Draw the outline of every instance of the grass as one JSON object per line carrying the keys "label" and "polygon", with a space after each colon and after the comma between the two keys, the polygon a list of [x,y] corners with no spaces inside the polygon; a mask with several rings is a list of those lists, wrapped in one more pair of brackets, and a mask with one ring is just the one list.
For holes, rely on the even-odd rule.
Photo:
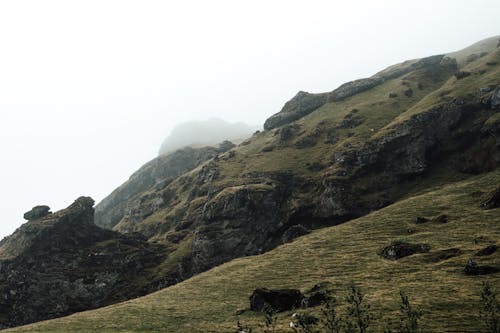
{"label": "grass", "polygon": [[[13,329],[5,332],[230,332],[235,328],[237,310],[249,308],[248,297],[256,287],[308,289],[318,282],[330,281],[339,295],[343,295],[345,287],[354,280],[367,295],[367,299],[375,313],[375,327],[381,329],[388,317],[396,318],[399,308],[399,289],[407,292],[413,305],[423,308],[422,321],[431,332],[476,332],[478,328],[477,318],[480,286],[483,281],[489,281],[497,291],[500,287],[500,274],[472,277],[461,273],[466,262],[477,250],[500,240],[500,209],[484,210],[478,207],[482,198],[472,194],[479,191],[487,193],[500,184],[500,171],[494,172],[423,192],[363,217],[341,225],[319,230],[262,255],[237,259],[171,287],[147,296],[101,309],[77,314],[67,317]],[[395,261],[388,261],[377,255],[379,249],[395,240],[403,240],[414,243],[428,243],[431,247],[431,253],[448,248],[461,248],[461,255],[436,263],[426,260],[428,254],[418,254]],[[445,224],[427,223],[418,225],[413,222],[416,216],[432,217],[440,214],[448,214],[449,222]],[[248,311],[239,316],[242,321],[255,327],[262,319],[260,315]],[[481,264],[500,265],[500,256],[498,252],[490,256],[476,259]],[[286,327],[290,313],[279,314],[280,332],[289,331]]]}

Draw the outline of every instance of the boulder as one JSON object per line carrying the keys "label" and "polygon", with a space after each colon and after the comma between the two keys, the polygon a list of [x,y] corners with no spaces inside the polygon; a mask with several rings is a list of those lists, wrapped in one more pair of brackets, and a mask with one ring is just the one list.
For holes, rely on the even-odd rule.
{"label": "boulder", "polygon": [[492,274],[498,272],[498,270],[496,267],[485,265],[478,265],[476,261],[472,258],[468,260],[468,261],[464,268],[464,271],[465,275],[485,275]]}
{"label": "boulder", "polygon": [[491,102],[490,102],[492,110],[493,109],[500,109],[500,87],[497,87],[492,94],[491,98]]}
{"label": "boulder", "polygon": [[412,244],[404,242],[397,241],[388,246],[384,247],[379,253],[383,258],[390,260],[395,260],[418,253],[427,253],[430,249],[429,245],[425,244]]}
{"label": "boulder", "polygon": [[454,75],[458,81],[459,80],[462,79],[466,77],[470,76],[471,73],[467,71],[457,71]]}
{"label": "boulder", "polygon": [[270,307],[273,311],[277,312],[281,312],[291,310],[300,307],[302,301],[304,297],[300,290],[294,289],[282,289],[272,290],[263,288],[261,289],[255,289],[250,298],[250,309],[253,311],[260,312],[264,310],[266,306]]}
{"label": "boulder", "polygon": [[310,233],[310,230],[309,230],[302,225],[298,224],[299,225],[294,225],[289,228],[283,233],[282,238],[283,243],[287,243],[299,237]]}
{"label": "boulder", "polygon": [[417,224],[421,224],[425,223],[429,221],[429,219],[424,217],[416,217],[415,219],[415,223]]}
{"label": "boulder", "polygon": [[475,256],[488,256],[496,252],[498,248],[499,247],[495,244],[491,245],[490,245],[476,252]]}
{"label": "boulder", "polygon": [[481,203],[481,207],[485,209],[492,209],[500,207],[500,187],[489,193],[487,199]]}
{"label": "boulder", "polygon": [[404,92],[405,96],[409,97],[413,96],[413,90],[410,88],[406,89]]}
{"label": "boulder", "polygon": [[27,220],[30,221],[39,219],[48,215],[51,214],[49,206],[41,205],[40,206],[36,206],[34,207],[29,211],[25,213],[23,217]]}

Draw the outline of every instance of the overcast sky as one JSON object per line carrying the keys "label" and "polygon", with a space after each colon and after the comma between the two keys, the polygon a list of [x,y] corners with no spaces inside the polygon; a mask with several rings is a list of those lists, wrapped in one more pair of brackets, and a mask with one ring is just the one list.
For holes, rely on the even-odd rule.
{"label": "overcast sky", "polygon": [[499,0],[451,1],[290,1],[260,0],[244,1],[104,1],[44,1],[2,0],[0,4],[0,207],[1,211],[0,238],[10,233],[23,222],[22,214],[36,204],[47,204],[55,210],[65,207],[80,195],[89,195],[99,201],[129,177],[131,173],[156,155],[160,145],[174,125],[186,120],[218,117],[228,121],[240,121],[259,126],[299,90],[314,92],[330,91],[346,81],[368,76],[396,62],[460,49],[474,42],[500,33]]}

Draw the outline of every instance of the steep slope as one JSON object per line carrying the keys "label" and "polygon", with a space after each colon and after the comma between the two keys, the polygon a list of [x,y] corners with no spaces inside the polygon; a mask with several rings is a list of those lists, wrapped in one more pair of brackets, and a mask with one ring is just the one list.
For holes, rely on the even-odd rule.
{"label": "steep slope", "polygon": [[[458,67],[455,60],[444,56],[435,56],[390,67],[378,74],[383,80],[374,85],[368,79],[346,84],[333,92],[336,97],[312,112],[284,125],[258,133],[242,144],[162,186],[156,187],[143,196],[142,207],[153,207],[145,218],[133,212],[120,223],[120,230],[133,230],[147,235],[151,241],[164,242],[174,251],[165,265],[165,272],[182,272],[181,276],[190,276],[237,257],[261,253],[293,238],[294,230],[312,229],[338,224],[381,208],[409,195],[417,184],[424,187],[434,183],[446,183],[496,169],[500,161],[500,147],[496,138],[500,135],[498,116],[500,87],[500,48],[473,61],[463,68]],[[286,107],[281,113],[289,113]]]}
{"label": "steep slope", "polygon": [[[169,154],[160,156],[147,163],[137,171],[123,184],[114,191],[97,205],[95,211],[95,223],[101,227],[111,229],[116,226],[132,207],[140,205],[140,194],[153,188],[158,185],[165,184],[171,181],[178,176],[194,168],[204,162],[235,146],[229,142],[225,142],[217,147],[206,147],[198,148],[186,147],[175,151]],[[143,212],[143,219],[145,216],[146,212]]]}
{"label": "steep slope", "polygon": [[[353,281],[361,287],[374,312],[373,332],[382,331],[389,319],[396,318],[399,310],[398,291],[406,290],[414,306],[421,306],[426,332],[481,332],[481,322],[478,317],[479,292],[482,281],[489,281],[496,289],[500,288],[500,275],[466,276],[463,269],[468,259],[475,256],[478,264],[500,267],[500,251],[487,256],[476,256],[476,252],[500,240],[500,208],[484,210],[480,205],[500,183],[499,170],[441,187],[429,188],[406,199],[363,217],[338,226],[321,229],[262,255],[237,259],[171,287],[145,297],[94,311],[6,331],[11,332],[152,332],[234,332],[237,318],[254,327],[263,320],[262,315],[248,311],[238,316],[236,311],[249,308],[248,298],[255,288],[296,288],[305,290],[320,282],[329,281],[341,300],[346,286]],[[394,261],[383,259],[377,252],[395,240],[428,244],[431,252],[413,255]],[[290,332],[288,325],[291,312],[278,314],[279,332]],[[416,217],[432,218],[444,214],[448,216],[448,223],[433,221],[417,224]],[[453,255],[445,255],[451,248]],[[313,313],[318,315],[318,309],[312,309]]]}
{"label": "steep slope", "polygon": [[96,226],[93,219],[94,211],[92,207],[94,203],[91,198],[81,197],[66,209],[55,213],[36,217],[22,226],[12,235],[0,242],[0,328],[24,324],[65,315],[110,304],[157,290],[163,281],[155,276],[155,269],[164,259],[168,252],[165,247],[148,243],[139,235],[124,236],[112,231],[105,230]]}

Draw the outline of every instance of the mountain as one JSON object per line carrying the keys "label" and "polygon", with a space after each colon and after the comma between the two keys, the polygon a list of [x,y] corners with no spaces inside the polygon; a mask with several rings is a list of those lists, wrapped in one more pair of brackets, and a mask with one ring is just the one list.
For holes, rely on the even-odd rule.
{"label": "mountain", "polygon": [[229,123],[217,118],[212,118],[205,121],[191,121],[183,123],[175,127],[170,134],[164,141],[161,146],[159,153],[161,155],[167,154],[188,146],[195,147],[212,146],[224,141],[240,142],[249,137],[250,135],[258,129],[243,123]]}
{"label": "mountain", "polygon": [[[494,222],[500,220],[500,213],[495,201],[487,211],[479,206],[497,188],[500,145],[497,139],[500,134],[500,48],[492,43],[495,38],[456,53],[459,60],[448,55],[437,55],[396,64],[370,77],[346,83],[331,92],[316,94],[300,92],[264,123],[264,131],[255,133],[237,146],[216,151],[191,148],[160,157],[147,164],[96,208],[96,223],[111,229],[116,238],[143,235],[146,246],[156,246],[164,257],[152,266],[145,281],[160,281],[153,286],[159,288],[176,283],[239,257],[252,256],[222,266],[140,300],[77,316],[82,331],[102,330],[145,331],[150,329],[184,331],[220,331],[236,319],[229,314],[244,307],[253,288],[298,288],[304,290],[326,279],[340,289],[349,280],[359,281],[374,302],[394,312],[395,307],[385,304],[399,287],[417,292],[429,290],[416,300],[431,309],[430,319],[445,318],[453,310],[451,327],[473,327],[474,323],[463,314],[475,305],[462,306],[471,298],[471,286],[477,286],[485,277],[470,277],[463,273],[464,266],[477,247],[494,243],[499,234]],[[44,331],[74,330],[79,323],[66,319],[32,327]],[[481,260],[494,269],[486,277],[498,283],[498,253]],[[385,258],[378,253],[398,253],[399,247],[413,255],[403,258]],[[74,243],[72,260],[80,260],[80,245]],[[0,252],[14,254],[8,260],[17,260],[21,251],[6,250]],[[476,57],[462,57],[468,50],[480,54]],[[57,266],[49,252],[43,258]],[[441,284],[429,286],[430,276]],[[132,316],[133,306],[144,311]],[[247,313],[249,321],[257,320],[255,314]],[[136,297],[125,289],[123,297]],[[72,307],[70,311],[80,311],[84,307]],[[117,323],[118,317],[131,319]]]}

